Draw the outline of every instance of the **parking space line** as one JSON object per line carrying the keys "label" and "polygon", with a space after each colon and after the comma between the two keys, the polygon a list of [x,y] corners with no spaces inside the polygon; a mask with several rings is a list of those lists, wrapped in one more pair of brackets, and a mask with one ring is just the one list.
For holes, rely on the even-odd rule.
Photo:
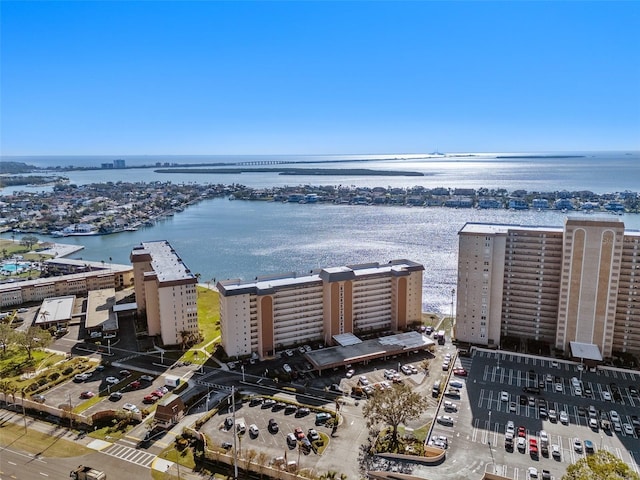
{"label": "parking space line", "polygon": [[487,420],[488,421],[484,421],[484,427],[482,431],[482,438],[481,442],[482,444],[486,444],[488,440],[489,434],[489,421]]}
{"label": "parking space line", "polygon": [[484,388],[482,388],[480,392],[480,394],[478,400],[477,407],[480,408],[482,407],[482,405],[484,398]]}
{"label": "parking space line", "polygon": [[472,438],[472,442],[476,442],[477,440],[478,429],[479,419],[475,419],[473,423]]}

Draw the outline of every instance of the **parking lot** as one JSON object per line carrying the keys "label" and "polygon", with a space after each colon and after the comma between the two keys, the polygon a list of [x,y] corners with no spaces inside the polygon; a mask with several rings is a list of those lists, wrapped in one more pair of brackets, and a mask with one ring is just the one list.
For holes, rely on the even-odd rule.
{"label": "parking lot", "polygon": [[[85,415],[90,415],[98,411],[108,409],[118,409],[127,403],[135,404],[140,409],[144,408],[143,398],[161,385],[160,381],[145,381],[140,379],[141,373],[132,371],[127,374],[125,369],[113,367],[106,367],[102,370],[96,370],[97,364],[93,368],[89,368],[90,376],[82,381],[78,378],[56,386],[45,392],[46,403],[56,406],[69,405],[74,408],[96,395],[103,397],[102,401],[81,412]],[[122,392],[122,397],[118,399],[109,396],[114,392]],[[91,393],[87,395],[81,395],[87,392]]]}
{"label": "parking lot", "polygon": [[[450,416],[454,424],[450,426],[436,423],[431,436],[448,438],[448,462],[461,451],[475,450],[481,463],[476,466],[478,471],[485,470],[515,478],[526,478],[529,466],[549,471],[552,477],[560,478],[568,465],[583,457],[590,446],[595,450],[604,449],[612,453],[639,472],[640,452],[640,424],[637,416],[640,399],[636,393],[640,383],[640,373],[606,368],[590,371],[574,363],[492,351],[477,350],[472,358],[461,358],[456,361],[469,371],[469,377],[456,379],[464,384],[456,412],[445,412],[443,404],[437,416]],[[516,434],[513,448],[505,447],[505,434],[509,420],[514,423]],[[589,426],[589,406],[598,421]],[[610,429],[602,429],[602,417],[612,425]],[[546,440],[547,449],[542,449],[541,431]],[[614,427],[612,417],[618,417],[619,429]],[[518,445],[518,429],[524,440]],[[575,445],[578,438],[580,449]]]}

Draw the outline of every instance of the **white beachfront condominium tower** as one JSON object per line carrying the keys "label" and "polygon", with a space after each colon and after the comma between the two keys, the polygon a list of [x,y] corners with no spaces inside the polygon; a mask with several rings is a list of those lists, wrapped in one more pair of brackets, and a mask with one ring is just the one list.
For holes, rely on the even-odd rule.
{"label": "white beachfront condominium tower", "polygon": [[176,252],[167,241],[144,242],[133,248],[130,257],[134,270],[134,282],[138,314],[146,315],[149,336],[161,336],[163,345],[175,345],[183,343],[188,336],[198,335],[197,287],[197,278],[186,266]]}

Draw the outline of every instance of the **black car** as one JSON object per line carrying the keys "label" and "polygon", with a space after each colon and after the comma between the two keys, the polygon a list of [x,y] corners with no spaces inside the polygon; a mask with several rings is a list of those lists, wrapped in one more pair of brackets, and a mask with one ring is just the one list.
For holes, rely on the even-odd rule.
{"label": "black car", "polygon": [[276,401],[272,399],[265,399],[260,407],[264,409],[271,408],[276,404]]}
{"label": "black car", "polygon": [[277,422],[274,418],[270,418],[268,424],[268,429],[270,432],[275,434],[276,433],[279,431],[279,426]]}
{"label": "black car", "polygon": [[528,401],[528,400],[527,396],[523,395],[520,395],[519,397],[519,401],[520,405],[527,405]]}
{"label": "black car", "polygon": [[232,448],[233,446],[231,443],[227,442],[222,442],[221,447],[226,450],[228,450]]}
{"label": "black car", "polygon": [[291,414],[295,413],[298,409],[298,407],[294,405],[287,405],[284,409],[284,413],[287,414]]}
{"label": "black car", "polygon": [[224,422],[224,428],[228,430],[232,428],[233,424],[233,418],[231,417],[227,417]]}
{"label": "black car", "polygon": [[250,407],[251,406],[255,406],[263,403],[263,398],[261,397],[252,397],[249,402]]}

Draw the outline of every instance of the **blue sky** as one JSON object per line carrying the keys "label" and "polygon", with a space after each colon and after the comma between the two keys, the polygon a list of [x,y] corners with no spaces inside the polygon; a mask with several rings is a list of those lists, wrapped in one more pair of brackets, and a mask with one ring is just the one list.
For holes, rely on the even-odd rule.
{"label": "blue sky", "polygon": [[639,150],[640,140],[640,2],[363,2],[241,2],[1,1],[1,34],[0,135],[2,155],[145,154],[279,154],[459,152],[586,150]]}

